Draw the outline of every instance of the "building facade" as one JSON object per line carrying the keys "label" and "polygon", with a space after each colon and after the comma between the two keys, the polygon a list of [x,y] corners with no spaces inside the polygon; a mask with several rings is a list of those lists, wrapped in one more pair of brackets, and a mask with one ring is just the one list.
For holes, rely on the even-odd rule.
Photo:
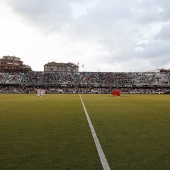
{"label": "building facade", "polygon": [[20,71],[22,72],[31,71],[31,67],[27,65],[26,64],[25,66],[19,57],[11,56],[2,56],[4,57],[0,58],[0,72],[11,72]]}
{"label": "building facade", "polygon": [[69,63],[62,63],[50,62],[44,65],[44,72],[72,72],[76,73],[79,72],[79,66],[73,63],[67,62]]}

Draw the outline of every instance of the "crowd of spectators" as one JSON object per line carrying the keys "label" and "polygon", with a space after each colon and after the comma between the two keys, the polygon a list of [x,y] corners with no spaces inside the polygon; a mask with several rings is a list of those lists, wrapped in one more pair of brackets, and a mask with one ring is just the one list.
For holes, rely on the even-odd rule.
{"label": "crowd of spectators", "polygon": [[43,74],[42,83],[45,84],[56,84],[57,82],[57,73],[53,72],[54,73],[45,73]]}
{"label": "crowd of spectators", "polygon": [[12,72],[10,73],[9,73],[6,79],[5,83],[8,84],[17,84],[21,83],[21,81],[23,77],[24,73],[20,72],[15,73],[17,72]]}
{"label": "crowd of spectators", "polygon": [[25,75],[25,77],[23,81],[24,84],[40,84],[42,80],[42,76],[44,72],[36,72],[30,71],[32,72],[27,72]]}
{"label": "crowd of spectators", "polygon": [[79,74],[75,73],[71,73],[65,72],[67,73],[58,73],[58,82],[56,83],[61,84],[66,84],[73,85],[71,84],[75,85],[78,84],[78,80]]}
{"label": "crowd of spectators", "polygon": [[0,73],[0,83],[4,83],[6,79],[8,73]]}
{"label": "crowd of spectators", "polygon": [[6,86],[4,87],[0,87],[0,93],[25,93],[23,89],[24,88],[18,87],[10,86]]}
{"label": "crowd of spectators", "polygon": [[[45,90],[47,94],[58,94],[62,93],[71,94],[83,93],[90,94],[111,94],[112,90],[118,88],[95,88],[97,87],[84,88],[80,87],[82,88],[77,87],[71,88],[62,87],[64,88],[52,87],[44,87]],[[158,88],[160,87],[154,88],[137,88],[133,87],[135,88],[119,88],[122,94],[163,94],[167,92],[169,93],[170,92],[170,88]],[[36,93],[36,90],[40,87],[25,87],[7,86],[0,86],[0,93]]]}
{"label": "crowd of spectators", "polygon": [[104,86],[111,85],[115,84],[116,85],[120,84],[118,85],[132,84],[133,82],[134,81],[130,78],[129,73],[125,73],[103,72],[81,72],[80,75],[80,81],[82,84],[85,83],[100,84]]}
{"label": "crowd of spectators", "polygon": [[119,86],[144,85],[169,85],[170,83],[170,77],[169,73],[144,72],[90,72],[81,72],[77,73],[67,72],[54,72],[48,73],[44,72],[40,72],[30,71],[32,72],[22,73],[18,72],[10,73],[0,73],[0,84],[9,84],[32,85],[43,85],[48,86],[55,85],[68,86],[68,87],[72,86],[76,86],[80,85],[88,87],[86,86],[92,85],[97,87],[101,86],[104,87]]}

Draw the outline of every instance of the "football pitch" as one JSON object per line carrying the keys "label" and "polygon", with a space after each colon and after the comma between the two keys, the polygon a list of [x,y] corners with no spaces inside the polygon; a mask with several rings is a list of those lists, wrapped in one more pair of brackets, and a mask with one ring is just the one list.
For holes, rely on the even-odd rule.
{"label": "football pitch", "polygon": [[[79,94],[48,94],[42,97],[38,97],[34,94],[0,94],[0,169],[5,170],[51,170],[55,169],[62,170],[73,170],[77,169],[90,170],[98,170],[103,169],[99,156],[81,101]],[[82,94],[81,96],[96,133],[110,168],[118,170],[170,170],[170,95],[128,95],[122,94],[121,97],[113,97],[109,94]]]}

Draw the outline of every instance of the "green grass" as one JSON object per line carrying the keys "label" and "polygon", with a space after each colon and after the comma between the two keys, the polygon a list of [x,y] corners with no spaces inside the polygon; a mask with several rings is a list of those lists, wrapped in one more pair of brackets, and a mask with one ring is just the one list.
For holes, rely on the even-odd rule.
{"label": "green grass", "polygon": [[[0,94],[0,169],[32,170],[63,169],[90,169],[98,170],[102,169],[101,163],[88,125],[80,100],[79,95],[46,95],[42,97],[37,97],[36,95],[28,94],[13,95],[9,94]],[[170,166],[169,160],[170,156],[170,95],[123,95],[120,97],[113,97],[110,95],[87,95],[83,94],[82,97],[107,159],[111,169],[122,170],[168,170]]]}
{"label": "green grass", "polygon": [[170,164],[169,160],[170,156],[170,96],[166,95],[122,95],[122,97],[103,96],[99,95],[97,99],[95,96],[89,95],[83,95],[84,102],[92,121],[95,128],[104,151],[111,168],[114,169],[124,169],[137,170],[141,169],[150,170],[167,170],[170,168]]}
{"label": "green grass", "polygon": [[0,165],[0,169],[31,169],[29,170],[36,169],[43,170],[52,169],[87,169],[87,167],[91,167],[93,169],[102,169],[93,140],[91,136],[89,128],[78,95],[47,95],[43,97],[38,97],[35,95],[0,95]]}

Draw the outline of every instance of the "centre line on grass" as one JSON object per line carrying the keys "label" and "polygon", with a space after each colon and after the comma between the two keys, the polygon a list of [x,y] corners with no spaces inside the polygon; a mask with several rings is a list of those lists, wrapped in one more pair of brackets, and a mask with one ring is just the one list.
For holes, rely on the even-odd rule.
{"label": "centre line on grass", "polygon": [[102,165],[104,170],[110,170],[110,168],[105,156],[105,155],[99,141],[96,133],[91,121],[88,113],[85,106],[83,101],[81,95],[79,95],[82,103],[82,105],[84,109],[84,111],[86,115],[86,117],[88,121],[92,135],[97,149],[101,162]]}

